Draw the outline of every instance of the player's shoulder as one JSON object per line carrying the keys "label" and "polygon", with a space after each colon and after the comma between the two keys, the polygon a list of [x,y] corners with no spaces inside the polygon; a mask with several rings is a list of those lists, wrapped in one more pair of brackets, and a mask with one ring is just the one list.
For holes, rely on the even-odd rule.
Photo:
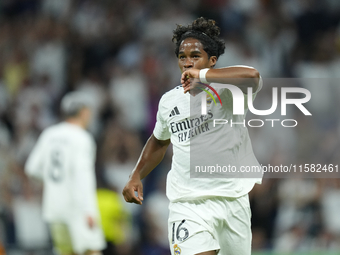
{"label": "player's shoulder", "polygon": [[163,94],[159,102],[159,108],[158,108],[161,113],[165,113],[169,111],[169,109],[174,107],[174,105],[181,104],[179,103],[184,101],[183,98],[185,96],[183,87],[180,85],[179,85],[168,91]]}
{"label": "player's shoulder", "polygon": [[61,126],[63,125],[66,132],[70,134],[70,137],[79,141],[79,142],[82,141],[85,143],[93,143],[94,139],[91,133],[85,129],[75,125],[67,123],[62,123]]}
{"label": "player's shoulder", "polygon": [[58,127],[59,123],[57,124],[55,124],[48,127],[43,130],[40,135],[40,138],[45,139],[46,139],[54,135],[56,131],[57,129],[58,131]]}
{"label": "player's shoulder", "polygon": [[179,85],[175,87],[168,91],[163,94],[160,100],[162,102],[171,100],[172,101],[176,100],[180,100],[181,96],[185,95],[184,94],[184,90],[182,86],[183,85]]}
{"label": "player's shoulder", "polygon": [[64,139],[71,140],[76,140],[80,142],[82,141],[87,142],[91,142],[92,144],[93,139],[92,135],[86,130],[73,124],[65,122],[61,122],[59,123],[51,126],[47,128],[42,132],[41,136],[46,138],[59,137],[63,137]]}

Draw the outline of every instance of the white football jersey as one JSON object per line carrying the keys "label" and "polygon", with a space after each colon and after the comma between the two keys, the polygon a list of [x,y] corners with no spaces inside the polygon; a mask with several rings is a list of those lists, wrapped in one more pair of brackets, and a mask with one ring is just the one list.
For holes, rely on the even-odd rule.
{"label": "white football jersey", "polygon": [[43,200],[43,218],[48,222],[67,222],[77,217],[86,219],[86,216],[99,217],[96,194],[95,167],[94,169],[96,147],[92,137],[88,132],[77,126],[63,121],[62,123],[52,126],[43,131],[27,160],[25,170],[28,175],[36,177],[43,180],[44,185]]}
{"label": "white football jersey", "polygon": [[[172,165],[167,177],[167,195],[170,201],[192,200],[207,197],[217,196],[232,197],[240,197],[248,193],[253,187],[255,183],[261,183],[262,174],[255,174],[256,178],[244,178],[248,176],[239,172],[235,175],[223,173],[217,178],[204,171],[204,166],[233,166],[239,171],[241,166],[260,166],[253,152],[247,128],[244,124],[247,108],[247,95],[244,94],[245,110],[243,115],[233,115],[233,99],[230,90],[212,83],[210,86],[214,88],[221,98],[222,106],[216,95],[210,91],[214,98],[204,92],[206,97],[207,115],[201,115],[201,102],[202,92],[194,97],[188,93],[184,94],[183,86],[178,86],[163,95],[160,101],[157,116],[157,121],[153,133],[156,138],[160,140],[170,139],[173,145],[173,152]],[[194,177],[200,178],[190,178],[190,168],[195,169],[203,171]],[[216,119],[229,120],[227,125],[213,125]],[[252,101],[262,86],[262,79],[260,79],[259,87],[252,97]],[[231,121],[240,124],[230,125]]]}

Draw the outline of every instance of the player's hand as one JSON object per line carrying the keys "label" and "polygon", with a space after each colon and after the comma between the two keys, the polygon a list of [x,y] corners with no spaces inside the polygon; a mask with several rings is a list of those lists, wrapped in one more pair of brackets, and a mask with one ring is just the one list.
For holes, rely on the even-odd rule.
{"label": "player's hand", "polygon": [[[124,188],[122,193],[126,202],[140,204],[141,206],[143,199],[143,185],[139,177],[132,176]],[[137,191],[138,196],[135,195],[135,191]]]}
{"label": "player's hand", "polygon": [[184,93],[190,92],[190,94],[195,95],[203,91],[202,88],[206,88],[205,87],[199,78],[199,74],[200,70],[198,69],[190,69],[182,73],[181,80],[182,86],[184,89]]}
{"label": "player's hand", "polygon": [[199,81],[199,74],[200,70],[198,69],[190,68],[192,69],[187,70],[182,73],[181,79],[181,83],[184,89],[184,93],[186,93],[192,89],[196,82],[195,83],[191,82],[194,81],[192,80]]}
{"label": "player's hand", "polygon": [[87,216],[87,223],[90,229],[93,229],[95,225],[95,221],[94,221],[93,217],[89,216]]}

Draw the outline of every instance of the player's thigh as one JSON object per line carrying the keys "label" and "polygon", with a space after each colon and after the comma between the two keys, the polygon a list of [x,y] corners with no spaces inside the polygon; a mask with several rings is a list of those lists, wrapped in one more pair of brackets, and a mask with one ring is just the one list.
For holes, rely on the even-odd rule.
{"label": "player's thigh", "polygon": [[187,219],[181,219],[183,220],[170,221],[168,226],[169,234],[170,249],[172,255],[194,255],[209,252],[213,252],[212,254],[216,254],[220,247],[216,239],[210,231],[201,224],[195,221]]}
{"label": "player's thigh", "polygon": [[73,249],[76,253],[81,254],[85,253],[87,251],[94,251],[92,252],[103,250],[106,246],[106,244],[101,227],[98,225],[96,225],[91,228],[88,225],[86,221],[83,217],[75,217],[70,219],[68,223],[70,234],[72,241]]}
{"label": "player's thigh", "polygon": [[251,227],[251,215],[249,201],[248,196],[244,196],[235,200],[231,202],[225,202],[229,205],[228,213],[225,218],[219,221],[219,224],[216,225],[217,235],[221,249],[219,255],[251,255],[251,242],[252,238]]}
{"label": "player's thigh", "polygon": [[89,251],[85,252],[85,255],[102,255],[102,252],[100,251]]}
{"label": "player's thigh", "polygon": [[51,235],[54,248],[57,252],[58,254],[63,255],[70,255],[75,254],[73,251],[72,241],[69,230],[67,225],[63,223],[51,223],[50,226]]}

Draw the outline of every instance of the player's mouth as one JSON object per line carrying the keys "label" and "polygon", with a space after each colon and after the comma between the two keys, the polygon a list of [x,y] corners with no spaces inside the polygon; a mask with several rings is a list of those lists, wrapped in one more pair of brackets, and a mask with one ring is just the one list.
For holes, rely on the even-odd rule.
{"label": "player's mouth", "polygon": [[182,71],[184,72],[193,68],[194,67],[189,67],[191,68],[183,68]]}

